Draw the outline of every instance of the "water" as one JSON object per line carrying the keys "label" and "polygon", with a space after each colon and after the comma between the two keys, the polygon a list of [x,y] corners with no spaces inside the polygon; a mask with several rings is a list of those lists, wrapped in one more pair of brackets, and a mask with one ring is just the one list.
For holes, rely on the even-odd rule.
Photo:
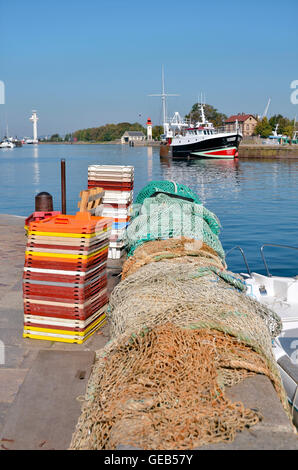
{"label": "water", "polygon": [[[41,191],[48,191],[53,197],[55,210],[61,208],[60,193],[60,159],[65,157],[67,180],[67,213],[75,213],[81,189],[87,189],[87,169],[89,164],[110,164],[133,165],[135,169],[135,194],[150,180],[167,179],[188,185],[197,192],[206,207],[217,214],[222,224],[221,239],[225,251],[239,244],[245,251],[250,267],[254,271],[265,273],[259,249],[263,243],[271,243],[298,246],[298,212],[297,208],[298,196],[298,160],[253,160],[227,161],[229,160],[180,162],[160,160],[158,148],[134,147],[115,145],[44,145],[34,146],[28,145],[21,148],[0,150],[0,213],[28,216],[34,211],[35,195]],[[298,274],[298,251],[265,248],[271,274],[290,275]],[[230,269],[237,272],[246,270],[240,252],[235,252],[226,259]]]}

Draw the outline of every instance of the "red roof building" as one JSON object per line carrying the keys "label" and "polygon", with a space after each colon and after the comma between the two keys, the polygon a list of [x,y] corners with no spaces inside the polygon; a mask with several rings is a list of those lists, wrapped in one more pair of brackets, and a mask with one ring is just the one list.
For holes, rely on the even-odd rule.
{"label": "red roof building", "polygon": [[251,114],[239,113],[240,114],[230,116],[229,118],[225,120],[225,130],[228,132],[232,132],[235,130],[235,126],[236,122],[237,121],[243,136],[244,137],[253,135],[254,131],[255,128],[258,122],[256,118]]}

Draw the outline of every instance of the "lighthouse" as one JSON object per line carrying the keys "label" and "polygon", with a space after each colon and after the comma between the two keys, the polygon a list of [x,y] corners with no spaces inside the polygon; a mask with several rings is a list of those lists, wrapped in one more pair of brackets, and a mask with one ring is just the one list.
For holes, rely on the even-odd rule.
{"label": "lighthouse", "polygon": [[37,112],[33,110],[32,112],[32,116],[28,119],[33,122],[33,139],[32,143],[38,143],[37,132],[37,122],[39,118],[37,116]]}
{"label": "lighthouse", "polygon": [[150,141],[152,140],[152,123],[150,118],[148,118],[147,121],[147,140]]}

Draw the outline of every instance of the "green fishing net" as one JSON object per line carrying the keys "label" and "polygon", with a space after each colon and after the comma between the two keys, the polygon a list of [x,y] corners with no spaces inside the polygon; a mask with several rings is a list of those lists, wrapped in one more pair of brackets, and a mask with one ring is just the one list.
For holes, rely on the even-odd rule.
{"label": "green fishing net", "polygon": [[141,190],[137,197],[131,222],[126,232],[126,244],[129,257],[132,255],[137,247],[148,241],[184,237],[200,240],[205,243],[210,247],[224,260],[225,254],[218,236],[220,229],[220,223],[217,217],[202,205],[198,197],[191,189],[186,186],[168,181],[151,183]]}
{"label": "green fishing net", "polygon": [[136,200],[136,204],[142,204],[146,198],[150,197],[158,192],[162,192],[187,198],[196,203],[201,204],[201,202],[196,193],[188,187],[184,185],[173,182],[171,181],[166,180],[162,181],[153,181],[146,185],[138,194]]}

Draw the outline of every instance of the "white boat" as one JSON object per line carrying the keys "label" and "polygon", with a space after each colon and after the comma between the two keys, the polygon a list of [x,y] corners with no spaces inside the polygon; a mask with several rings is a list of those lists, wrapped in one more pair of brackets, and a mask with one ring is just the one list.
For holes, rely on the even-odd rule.
{"label": "white boat", "polygon": [[231,132],[227,132],[224,127],[220,128],[215,128],[212,123],[206,119],[204,111],[204,104],[200,103],[201,120],[193,124],[189,121],[181,118],[179,113],[175,112],[173,118],[164,123],[164,135],[163,137],[170,149],[170,155],[175,158],[184,158],[192,157],[196,158],[221,159],[233,159],[238,156],[238,149],[242,136],[237,121],[235,126],[235,130]]}
{"label": "white boat", "polygon": [[167,118],[166,98],[169,96],[179,96],[174,94],[169,94],[165,92],[164,75],[164,71],[162,67],[162,92],[159,94],[153,94],[148,96],[160,96],[162,99],[163,124],[164,132],[161,136],[161,143],[160,156],[166,156],[184,159],[192,158],[225,159],[233,159],[238,156],[238,148],[241,141],[242,137],[237,121],[233,132],[227,132],[225,127],[219,128],[215,128],[211,122],[207,121],[204,111],[204,105],[201,98],[200,109],[200,121],[193,123],[187,119],[182,119],[179,112],[175,112],[171,119]]}
{"label": "white boat", "polygon": [[4,140],[0,143],[0,148],[11,148],[11,149],[15,147],[16,145],[11,141],[6,139]]}
{"label": "white boat", "polygon": [[268,139],[265,140],[264,143],[272,145],[272,144],[277,145],[278,145],[284,141],[287,141],[288,137],[286,135],[280,134],[277,133],[279,125],[278,123],[277,123],[274,130],[273,130],[271,135],[269,135]]}
{"label": "white boat", "polygon": [[279,316],[282,322],[282,331],[280,335],[273,340],[273,352],[278,365],[285,390],[287,394],[288,400],[292,408],[293,422],[298,428],[298,275],[291,277],[274,276],[270,273],[263,249],[267,246],[292,249],[298,254],[298,247],[292,247],[284,245],[270,244],[264,244],[261,248],[261,253],[266,271],[266,275],[251,272],[248,266],[243,250],[239,247],[235,247],[227,252],[227,254],[235,248],[239,248],[243,256],[247,269],[247,274],[241,273],[245,280],[247,287],[247,294],[263,304],[267,306]]}
{"label": "white boat", "polygon": [[271,135],[269,135],[269,139],[278,139],[278,140],[282,138],[284,138],[288,137],[282,134],[278,134],[277,132],[279,125],[278,123],[277,123],[274,130],[273,130]]}

